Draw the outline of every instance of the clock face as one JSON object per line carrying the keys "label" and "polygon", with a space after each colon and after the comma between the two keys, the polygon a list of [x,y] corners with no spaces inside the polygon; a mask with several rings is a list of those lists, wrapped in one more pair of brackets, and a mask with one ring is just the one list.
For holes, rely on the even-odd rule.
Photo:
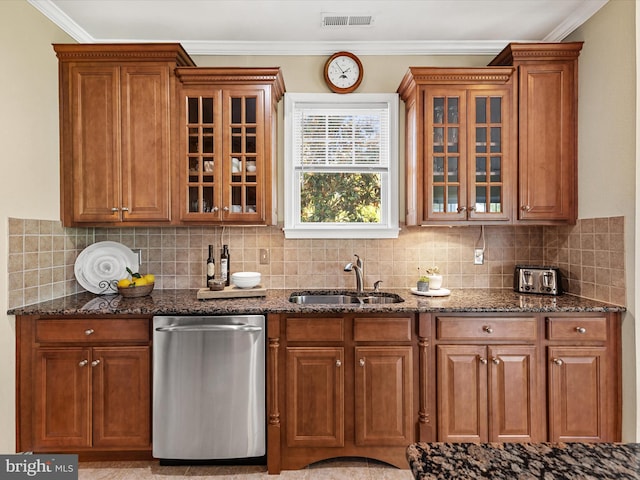
{"label": "clock face", "polygon": [[325,66],[325,78],[330,89],[338,93],[348,93],[354,91],[359,85],[363,76],[363,71],[361,63],[354,55],[347,52],[341,52],[330,57]]}

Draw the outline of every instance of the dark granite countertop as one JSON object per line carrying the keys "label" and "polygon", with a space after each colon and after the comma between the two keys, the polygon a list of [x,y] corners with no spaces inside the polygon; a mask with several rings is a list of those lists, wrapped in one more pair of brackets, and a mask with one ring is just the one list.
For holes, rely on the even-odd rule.
{"label": "dark granite countertop", "polygon": [[416,480],[437,479],[456,479],[529,480],[533,479],[556,480],[567,480],[640,479],[640,444],[582,443],[541,443],[537,444],[495,443],[482,444],[464,443],[417,443],[409,446],[407,450],[407,459]]}
{"label": "dark granite countertop", "polygon": [[385,290],[399,295],[406,301],[394,304],[380,304],[300,305],[287,301],[292,293],[311,291],[307,290],[269,290],[265,297],[201,300],[196,299],[197,289],[187,290],[155,290],[148,296],[136,298],[123,298],[119,295],[107,295],[101,296],[86,292],[8,310],[9,315],[64,315],[87,314],[158,315],[200,315],[276,313],[387,312],[522,312],[621,312],[626,310],[622,307],[566,294],[558,296],[519,294],[510,289],[455,289],[447,297],[425,297],[412,294],[409,289]]}

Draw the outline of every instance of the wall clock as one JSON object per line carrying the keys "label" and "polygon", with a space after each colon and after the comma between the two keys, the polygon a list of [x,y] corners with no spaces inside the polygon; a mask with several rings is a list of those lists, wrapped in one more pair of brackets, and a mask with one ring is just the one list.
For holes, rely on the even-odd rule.
{"label": "wall clock", "polygon": [[333,92],[343,94],[352,92],[358,88],[363,78],[364,71],[361,62],[357,56],[349,52],[337,52],[329,57],[324,68],[324,74],[325,80],[328,86]]}

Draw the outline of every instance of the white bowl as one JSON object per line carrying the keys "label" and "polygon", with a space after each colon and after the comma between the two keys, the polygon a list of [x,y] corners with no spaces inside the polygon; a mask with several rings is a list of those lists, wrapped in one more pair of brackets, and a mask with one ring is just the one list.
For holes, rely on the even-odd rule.
{"label": "white bowl", "polygon": [[258,272],[237,272],[232,274],[231,275],[231,281],[236,287],[241,288],[252,288],[256,286],[260,283],[261,279],[261,274]]}

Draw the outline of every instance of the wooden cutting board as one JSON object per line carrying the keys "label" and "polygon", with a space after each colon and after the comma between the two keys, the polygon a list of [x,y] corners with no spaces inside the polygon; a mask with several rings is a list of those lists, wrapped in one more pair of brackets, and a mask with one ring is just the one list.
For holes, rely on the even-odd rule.
{"label": "wooden cutting board", "polygon": [[266,296],[267,292],[267,289],[260,286],[252,288],[242,289],[235,286],[227,286],[222,290],[213,291],[206,288],[202,288],[197,291],[197,299],[203,300],[204,299],[217,299],[234,298],[253,297]]}

